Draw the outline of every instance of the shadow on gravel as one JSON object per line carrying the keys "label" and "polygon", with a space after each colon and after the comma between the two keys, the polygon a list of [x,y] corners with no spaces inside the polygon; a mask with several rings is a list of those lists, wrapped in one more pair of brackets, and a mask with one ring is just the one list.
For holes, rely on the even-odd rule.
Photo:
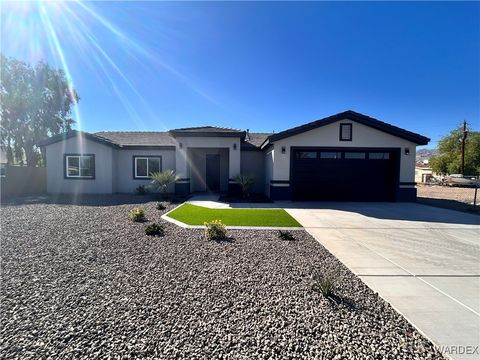
{"label": "shadow on gravel", "polygon": [[356,310],[357,308],[356,303],[355,305],[354,301],[347,297],[343,297],[338,295],[332,294],[334,295],[329,296],[328,299],[331,304],[336,305],[342,305],[346,307],[350,310]]}
{"label": "shadow on gravel", "polygon": [[134,204],[140,204],[155,201],[161,202],[168,201],[174,204],[178,204],[184,202],[187,198],[176,198],[165,200],[158,194],[139,195],[127,194],[110,194],[108,195],[38,195],[19,197],[8,199],[2,199],[1,206],[8,206],[36,204],[76,205],[79,206],[112,206]]}
{"label": "shadow on gravel", "polygon": [[[434,198],[418,197],[417,199],[418,203],[431,206],[448,209],[465,212],[471,214],[480,215],[480,206],[478,205],[474,207],[473,205],[465,203],[460,201]],[[478,201],[480,203],[480,195]]]}

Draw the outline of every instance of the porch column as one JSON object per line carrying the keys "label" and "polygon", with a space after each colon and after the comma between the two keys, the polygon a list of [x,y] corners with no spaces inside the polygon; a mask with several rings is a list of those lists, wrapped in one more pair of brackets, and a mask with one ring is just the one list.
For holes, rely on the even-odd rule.
{"label": "porch column", "polygon": [[236,176],[240,174],[240,150],[240,142],[241,141],[237,140],[233,143],[237,145],[234,145],[230,146],[229,151],[229,179],[232,179]]}

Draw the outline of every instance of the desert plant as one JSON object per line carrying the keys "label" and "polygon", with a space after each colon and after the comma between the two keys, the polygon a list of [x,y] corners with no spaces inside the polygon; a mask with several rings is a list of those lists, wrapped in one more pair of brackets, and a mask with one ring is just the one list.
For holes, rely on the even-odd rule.
{"label": "desert plant", "polygon": [[312,288],[313,290],[321,293],[324,297],[328,298],[332,298],[337,288],[337,278],[334,274],[330,273],[323,274],[315,270],[312,274]]}
{"label": "desert plant", "polygon": [[149,188],[147,186],[143,185],[139,185],[136,189],[136,193],[140,195],[144,195],[148,193],[149,192]]}
{"label": "desert plant", "polygon": [[161,224],[153,223],[145,227],[145,234],[151,236],[164,236],[165,232],[164,230],[164,226]]}
{"label": "desert plant", "polygon": [[162,197],[166,198],[167,194],[168,186],[169,185],[176,182],[179,178],[176,174],[174,170],[166,170],[164,171],[151,173],[152,184],[151,184],[154,189],[158,190],[162,193]]}
{"label": "desert plant", "polygon": [[205,227],[205,236],[206,240],[213,240],[217,241],[226,239],[227,234],[227,230],[225,226],[222,222],[221,220],[212,220],[212,221],[204,223]]}
{"label": "desert plant", "polygon": [[283,240],[286,240],[291,241],[295,240],[295,238],[291,232],[283,230],[279,230],[278,237]]}
{"label": "desert plant", "polygon": [[166,209],[166,205],[164,203],[160,202],[158,204],[157,202],[156,209],[159,210],[164,210]]}
{"label": "desert plant", "polygon": [[250,189],[255,182],[255,178],[252,176],[248,175],[238,174],[234,179],[239,185],[242,191],[242,195],[244,199],[245,198],[249,197],[250,193],[249,194]]}
{"label": "desert plant", "polygon": [[129,215],[131,219],[135,222],[140,222],[145,220],[145,213],[143,209],[141,208],[134,208],[130,211]]}

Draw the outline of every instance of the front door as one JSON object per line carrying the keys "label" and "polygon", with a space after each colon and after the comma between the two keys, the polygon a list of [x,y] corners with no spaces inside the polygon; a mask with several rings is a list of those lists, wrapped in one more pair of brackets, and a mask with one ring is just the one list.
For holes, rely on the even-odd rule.
{"label": "front door", "polygon": [[220,154],[206,154],[206,183],[207,191],[218,192],[220,189]]}

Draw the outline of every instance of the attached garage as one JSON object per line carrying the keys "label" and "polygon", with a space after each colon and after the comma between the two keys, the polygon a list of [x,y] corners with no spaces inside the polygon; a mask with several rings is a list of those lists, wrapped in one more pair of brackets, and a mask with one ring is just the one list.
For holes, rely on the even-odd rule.
{"label": "attached garage", "polygon": [[430,139],[423,136],[370,117],[351,111],[346,111],[335,115],[277,133],[269,136],[261,146],[266,155],[265,162],[269,171],[265,174],[269,186],[268,195],[275,200],[358,201],[416,201],[416,193],[414,173],[415,163],[415,150],[417,145],[426,145]]}
{"label": "attached garage", "polygon": [[393,201],[395,197],[395,190],[398,186],[399,172],[399,149],[339,148],[330,148],[314,147],[312,148],[293,148],[291,159],[291,174],[292,196],[293,200],[355,201]]}

